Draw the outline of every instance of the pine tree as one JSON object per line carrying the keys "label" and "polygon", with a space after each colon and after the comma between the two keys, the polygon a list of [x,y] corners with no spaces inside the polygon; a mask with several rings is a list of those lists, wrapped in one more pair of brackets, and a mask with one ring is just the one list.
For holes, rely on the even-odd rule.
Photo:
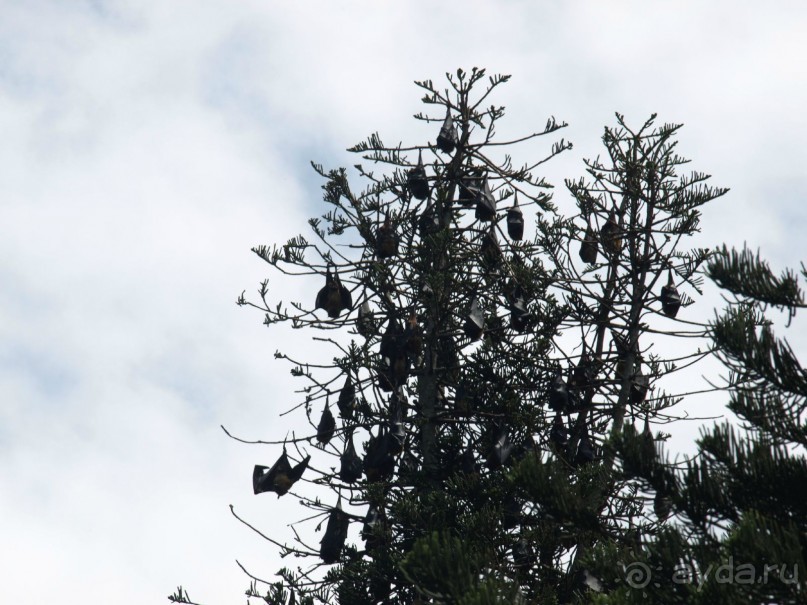
{"label": "pine tree", "polygon": [[[708,276],[726,292],[731,304],[712,322],[711,335],[717,355],[729,371],[726,388],[730,394],[728,407],[740,423],[740,429],[726,421],[704,431],[698,442],[698,455],[677,469],[662,457],[638,470],[651,489],[663,490],[677,522],[630,554],[612,548],[598,554],[608,560],[602,575],[613,577],[612,592],[600,602],[614,604],[647,602],[728,604],[733,603],[804,603],[807,580],[807,463],[803,450],[807,444],[807,372],[786,340],[778,339],[767,316],[769,306],[786,311],[789,325],[798,309],[806,307],[796,274],[790,270],[777,277],[766,263],[746,249],[740,252],[723,248],[708,265]],[[614,560],[625,562],[625,578],[614,578]],[[629,438],[620,447],[631,449]],[[807,279],[807,271],[802,266],[802,277]]]}
{"label": "pine tree", "polygon": [[[617,128],[606,128],[603,139],[609,160],[586,162],[589,178],[566,182],[578,211],[570,218],[561,217],[551,200],[550,186],[534,171],[571,145],[560,138],[541,159],[516,165],[511,152],[521,142],[554,134],[566,125],[550,118],[542,130],[512,141],[497,141],[494,129],[505,108],[482,104],[508,77],[477,70],[447,75],[448,89],[442,92],[430,81],[417,82],[435,113],[415,115],[437,134],[434,144],[387,146],[376,133],[350,150],[384,171],[355,166],[366,187],[354,191],[344,169],[326,171],[315,163],[330,211],[309,222],[317,240],[295,237],[284,245],[255,247],[253,252],[281,272],[314,275],[322,281],[309,301],[291,302],[291,310],[270,302],[268,281],[261,284],[259,304],[241,298],[238,303],[262,310],[267,325],[286,321],[298,328],[328,331],[325,340],[339,352],[330,365],[275,355],[292,363],[292,374],[305,381],[303,407],[311,428],[309,434],[275,442],[279,457],[273,465],[254,467],[254,492],[294,493],[314,513],[301,526],[295,546],[280,544],[281,554],[311,558],[310,566],[282,570],[264,598],[269,603],[431,603],[566,602],[585,594],[593,582],[585,565],[588,551],[600,543],[633,543],[648,527],[633,485],[622,476],[621,463],[605,445],[630,420],[647,422],[670,417],[680,395],[664,394],[655,381],[677,369],[651,341],[653,332],[692,336],[692,329],[674,319],[693,302],[683,290],[698,292],[698,268],[708,257],[706,250],[680,251],[680,239],[698,229],[699,206],[726,192],[705,186],[705,174],[677,175],[685,161],[675,153],[676,125],[653,126],[654,117],[634,132],[617,113]],[[297,492],[296,482],[321,485],[315,498]],[[301,528],[324,527],[319,545]],[[361,527],[360,542],[351,538],[351,527]],[[260,597],[256,583],[247,594]]]}

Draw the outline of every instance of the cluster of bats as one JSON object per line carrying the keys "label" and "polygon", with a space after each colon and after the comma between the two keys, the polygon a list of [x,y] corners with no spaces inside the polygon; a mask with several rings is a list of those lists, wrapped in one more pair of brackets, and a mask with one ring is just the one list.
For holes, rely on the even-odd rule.
{"label": "cluster of bats", "polygon": [[[369,482],[390,479],[394,472],[395,456],[402,452],[405,437],[402,396],[398,396],[399,388],[408,378],[412,360],[422,353],[423,337],[416,315],[412,313],[403,327],[396,318],[390,318],[380,342],[379,388],[392,393],[391,420],[368,440],[364,460],[357,454],[350,429],[346,434],[339,475],[345,483],[358,483],[363,473]],[[570,437],[560,414],[581,408],[585,389],[592,384],[596,370],[584,351],[568,382],[559,369],[549,386],[548,405],[557,413],[550,430],[549,440],[561,449],[567,446]],[[475,207],[476,220],[493,223],[482,238],[481,260],[488,268],[496,266],[503,257],[495,229],[496,203],[487,178],[479,169],[459,180],[458,203],[464,207]],[[310,454],[292,467],[284,445],[282,456],[270,467],[256,465],[253,474],[253,493],[275,492],[279,497],[287,493],[308,467]],[[601,247],[605,254],[614,255],[621,251],[622,241],[616,216],[613,210],[597,234],[590,224],[583,235],[579,256],[586,263],[595,264]],[[354,307],[351,292],[343,285],[337,271],[328,265],[324,285],[317,293],[315,305],[333,319]],[[320,559],[329,564],[338,560],[346,539],[350,516],[342,510],[341,499],[330,511],[320,550]],[[399,253],[400,239],[387,213],[375,236],[374,253],[380,260],[394,257]],[[508,291],[511,328],[519,332],[527,331],[532,321],[523,290],[514,284]],[[425,201],[432,191],[420,152],[417,164],[407,173],[407,188],[412,197]],[[478,340],[486,330],[485,318],[477,298],[473,297],[462,329],[471,341]],[[491,468],[500,468],[508,459],[516,446],[509,441],[506,430],[502,429],[496,438],[488,462]],[[682,303],[670,271],[667,285],[663,286],[659,298],[664,314],[674,319]],[[449,110],[435,142],[439,150],[450,155],[457,147],[458,135]],[[508,236],[517,242],[524,236],[524,219],[516,193],[506,218]],[[383,520],[383,510],[371,505],[362,532],[369,549],[377,539]],[[350,419],[355,408],[356,390],[349,374],[339,396],[338,405],[341,416]],[[337,425],[327,403],[317,426],[317,441],[324,446],[333,436]],[[366,301],[359,308],[356,331],[367,338],[374,332],[375,326],[369,305]],[[630,390],[631,403],[637,404],[645,400],[650,381],[638,368]],[[573,460],[578,465],[594,461],[595,451],[585,428]],[[421,228],[427,231],[443,225],[432,206],[428,206],[420,222]],[[463,466],[475,467],[474,454],[470,447],[463,455]]]}

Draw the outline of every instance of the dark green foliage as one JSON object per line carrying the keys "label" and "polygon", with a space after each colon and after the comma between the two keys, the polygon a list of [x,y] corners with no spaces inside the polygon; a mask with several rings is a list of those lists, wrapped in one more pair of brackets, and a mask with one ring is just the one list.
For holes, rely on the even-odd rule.
{"label": "dark green foliage", "polygon": [[416,542],[412,550],[401,563],[401,571],[408,582],[417,587],[421,595],[438,603],[449,603],[459,605],[497,605],[501,603],[516,603],[521,602],[517,585],[504,583],[488,567],[489,561],[495,558],[495,552],[479,552],[468,546],[468,542],[447,532],[434,532]]}
{"label": "dark green foliage", "polygon": [[723,246],[719,258],[709,264],[709,276],[720,287],[744,299],[762,304],[769,304],[779,308],[794,310],[804,305],[804,299],[799,287],[796,273],[788,269],[780,276],[775,276],[766,262],[746,248],[739,252]]}
{"label": "dark green foliage", "polygon": [[[698,443],[699,455],[677,471],[663,458],[648,459],[639,455],[639,440],[626,433],[615,446],[622,453],[626,472],[643,480],[650,490],[663,498],[676,516],[674,525],[646,537],[630,552],[604,546],[589,560],[606,580],[608,591],[596,602],[614,604],[647,602],[709,604],[757,603],[804,604],[807,587],[807,460],[803,451],[807,443],[807,373],[788,343],[777,338],[764,312],[767,305],[780,307],[793,319],[797,310],[804,307],[802,292],[792,271],[777,279],[765,263],[745,250],[741,252],[723,250],[708,265],[709,276],[736,296],[727,309],[712,322],[711,334],[716,352],[730,372],[727,389],[730,394],[729,408],[741,421],[744,431],[724,422],[704,431]],[[630,571],[651,571],[653,580],[641,586],[631,582]],[[616,570],[613,561],[620,561],[624,568]]]}

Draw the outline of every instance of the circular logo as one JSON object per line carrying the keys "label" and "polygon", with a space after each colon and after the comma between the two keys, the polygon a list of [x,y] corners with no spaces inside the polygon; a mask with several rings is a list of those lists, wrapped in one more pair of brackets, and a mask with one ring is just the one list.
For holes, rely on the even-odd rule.
{"label": "circular logo", "polygon": [[643,589],[650,583],[652,574],[650,568],[645,564],[641,562],[634,562],[627,565],[622,564],[626,582],[631,588],[638,589]]}

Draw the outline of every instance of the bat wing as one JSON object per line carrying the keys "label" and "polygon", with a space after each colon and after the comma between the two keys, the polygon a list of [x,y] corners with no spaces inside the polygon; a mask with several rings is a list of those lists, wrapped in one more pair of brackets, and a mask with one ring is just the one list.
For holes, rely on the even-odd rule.
{"label": "bat wing", "polygon": [[316,309],[321,309],[326,310],[326,306],[329,287],[325,286],[318,292],[316,299]]}
{"label": "bat wing", "polygon": [[253,486],[254,494],[259,494],[266,490],[262,489],[263,479],[265,473],[269,467],[259,465],[255,465],[253,473]]}
{"label": "bat wing", "polygon": [[340,286],[340,291],[341,305],[343,309],[347,309],[349,310],[353,308],[353,304],[352,297],[350,291],[344,285]]}
{"label": "bat wing", "polygon": [[307,468],[310,460],[311,455],[307,455],[304,459],[290,470],[288,474],[289,478],[292,483],[298,481],[302,476],[304,472]]}

